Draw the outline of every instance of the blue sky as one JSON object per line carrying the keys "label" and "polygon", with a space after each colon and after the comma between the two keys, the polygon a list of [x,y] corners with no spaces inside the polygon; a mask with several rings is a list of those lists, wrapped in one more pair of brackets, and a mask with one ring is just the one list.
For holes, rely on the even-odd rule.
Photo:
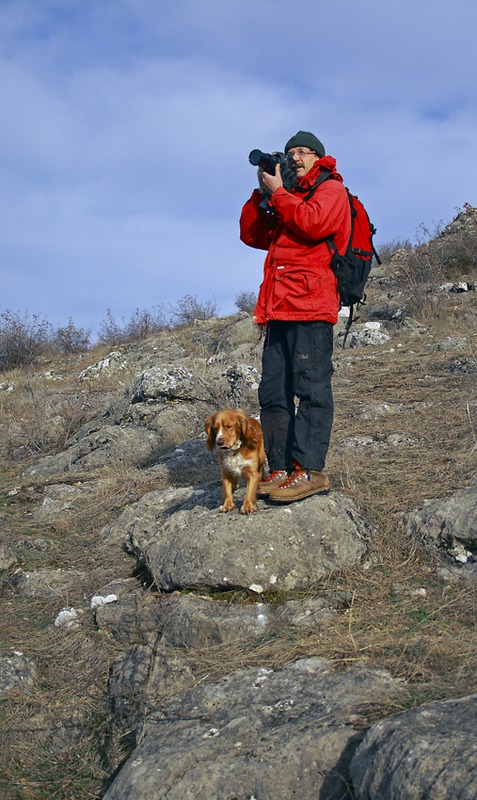
{"label": "blue sky", "polygon": [[238,239],[239,211],[256,183],[255,170],[247,163],[250,149],[282,150],[287,139],[299,129],[313,131],[336,159],[347,186],[363,200],[378,230],[377,242],[414,238],[421,223],[433,232],[437,224],[449,222],[466,201],[477,206],[477,45],[477,3],[473,0],[338,0],[326,3],[315,0],[173,0],[0,0],[0,312],[7,309],[46,316],[53,325],[64,325],[71,316],[75,324],[96,330],[110,308],[117,320],[160,304],[172,304],[189,293],[202,301],[215,299],[221,314],[234,313],[237,294],[259,289],[264,254],[247,248]]}

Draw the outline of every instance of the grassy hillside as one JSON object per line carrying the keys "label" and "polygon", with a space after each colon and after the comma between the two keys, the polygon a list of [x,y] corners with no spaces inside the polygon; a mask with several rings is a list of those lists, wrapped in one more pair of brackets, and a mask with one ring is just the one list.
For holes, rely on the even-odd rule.
{"label": "grassy hillside", "polygon": [[[438,291],[435,273],[419,274],[413,258],[425,264],[429,251],[398,253],[374,274],[360,322],[382,315],[387,304],[407,311],[385,327],[391,339],[380,346],[336,348],[334,385],[336,413],[328,466],[334,489],[350,496],[371,524],[373,557],[366,568],[336,575],[316,586],[316,592],[332,597],[341,613],[315,634],[289,636],[289,632],[248,645],[217,648],[206,653],[191,653],[199,678],[212,679],[239,667],[261,664],[277,668],[303,655],[321,655],[336,660],[343,667],[362,659],[408,681],[410,707],[435,699],[461,696],[476,690],[476,585],[446,580],[439,573],[439,555],[407,537],[402,516],[431,499],[477,483],[477,292]],[[42,456],[64,450],[80,427],[118,400],[134,377],[134,370],[103,375],[90,382],[79,380],[79,372],[108,353],[107,347],[90,353],[44,357],[40,363],[6,372],[0,376],[0,517],[2,554],[14,553],[11,565],[3,571],[0,610],[2,636],[0,650],[21,650],[34,661],[37,676],[31,691],[10,693],[0,705],[2,733],[0,792],[4,798],[82,800],[100,797],[102,782],[110,772],[112,750],[107,697],[108,667],[119,650],[117,644],[96,630],[90,614],[80,628],[66,632],[53,627],[59,609],[89,597],[114,578],[133,576],[135,564],[124,552],[98,544],[98,531],[127,505],[151,490],[167,486],[166,474],[123,466],[121,459],[94,474],[56,477],[54,483],[89,484],[90,492],[79,499],[73,511],[46,523],[35,516],[49,482],[22,479],[23,470]],[[16,570],[37,570],[60,567],[79,571],[74,596],[35,597],[20,595],[14,587]],[[475,279],[475,253],[467,259],[454,257],[441,268],[438,280]],[[192,325],[167,333],[187,350],[193,347]],[[450,253],[457,253],[464,237],[454,231]],[[248,602],[247,596],[234,595],[231,602]],[[211,320],[209,324],[218,330],[225,321]]]}

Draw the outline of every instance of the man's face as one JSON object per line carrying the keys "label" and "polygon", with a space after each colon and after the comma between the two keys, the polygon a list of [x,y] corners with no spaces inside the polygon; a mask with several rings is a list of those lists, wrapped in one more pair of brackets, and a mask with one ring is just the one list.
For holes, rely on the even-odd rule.
{"label": "man's face", "polygon": [[298,178],[305,176],[309,171],[313,165],[319,158],[316,153],[305,147],[296,147],[289,150],[288,153],[294,160],[296,165]]}

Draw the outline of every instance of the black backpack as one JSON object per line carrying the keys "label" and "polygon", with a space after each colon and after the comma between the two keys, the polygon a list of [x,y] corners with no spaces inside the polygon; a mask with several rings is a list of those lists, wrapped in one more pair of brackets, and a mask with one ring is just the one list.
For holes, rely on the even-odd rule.
{"label": "black backpack", "polygon": [[[345,187],[350,206],[351,218],[351,231],[346,250],[344,254],[340,255],[336,246],[333,235],[325,239],[333,253],[330,265],[337,278],[340,297],[340,305],[349,307],[350,311],[343,341],[343,349],[353,321],[354,309],[364,305],[366,299],[365,286],[372,266],[373,256],[378,264],[382,263],[374,247],[373,239],[376,229],[369,219],[368,213],[358,197],[354,195]],[[322,172],[312,188],[308,192],[304,199],[308,200],[324,181],[332,177],[329,172]]]}

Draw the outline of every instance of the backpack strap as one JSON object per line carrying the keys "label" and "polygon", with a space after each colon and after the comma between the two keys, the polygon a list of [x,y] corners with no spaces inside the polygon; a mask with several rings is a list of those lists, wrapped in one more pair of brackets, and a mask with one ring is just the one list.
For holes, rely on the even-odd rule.
{"label": "backpack strap", "polygon": [[[373,242],[372,241],[372,246],[373,254],[375,258],[378,265],[382,265],[382,261],[379,256],[376,250]],[[373,236],[375,232],[375,228],[373,231]]]}
{"label": "backpack strap", "polygon": [[[331,172],[325,168],[323,168],[311,188],[307,190],[305,187],[295,186],[295,191],[297,191],[305,194],[304,201],[308,201],[313,195],[320,185],[324,183],[327,180],[332,178]],[[335,244],[333,235],[332,235],[322,240],[327,242],[334,254],[339,254]],[[354,208],[352,206],[351,211],[353,217]],[[352,228],[354,227],[352,218]]]}
{"label": "backpack strap", "polygon": [[[351,252],[351,248],[354,234],[355,222],[355,217],[357,216],[357,212],[353,203],[352,195],[345,186],[345,190],[348,198],[350,208],[351,222],[351,228],[347,246],[346,253]],[[333,252],[334,256],[338,256],[339,254],[333,235],[329,235],[325,240]]]}
{"label": "backpack strap", "polygon": [[350,311],[345,329],[342,347],[344,350],[346,342],[353,320],[354,305],[350,305],[349,307]]}

